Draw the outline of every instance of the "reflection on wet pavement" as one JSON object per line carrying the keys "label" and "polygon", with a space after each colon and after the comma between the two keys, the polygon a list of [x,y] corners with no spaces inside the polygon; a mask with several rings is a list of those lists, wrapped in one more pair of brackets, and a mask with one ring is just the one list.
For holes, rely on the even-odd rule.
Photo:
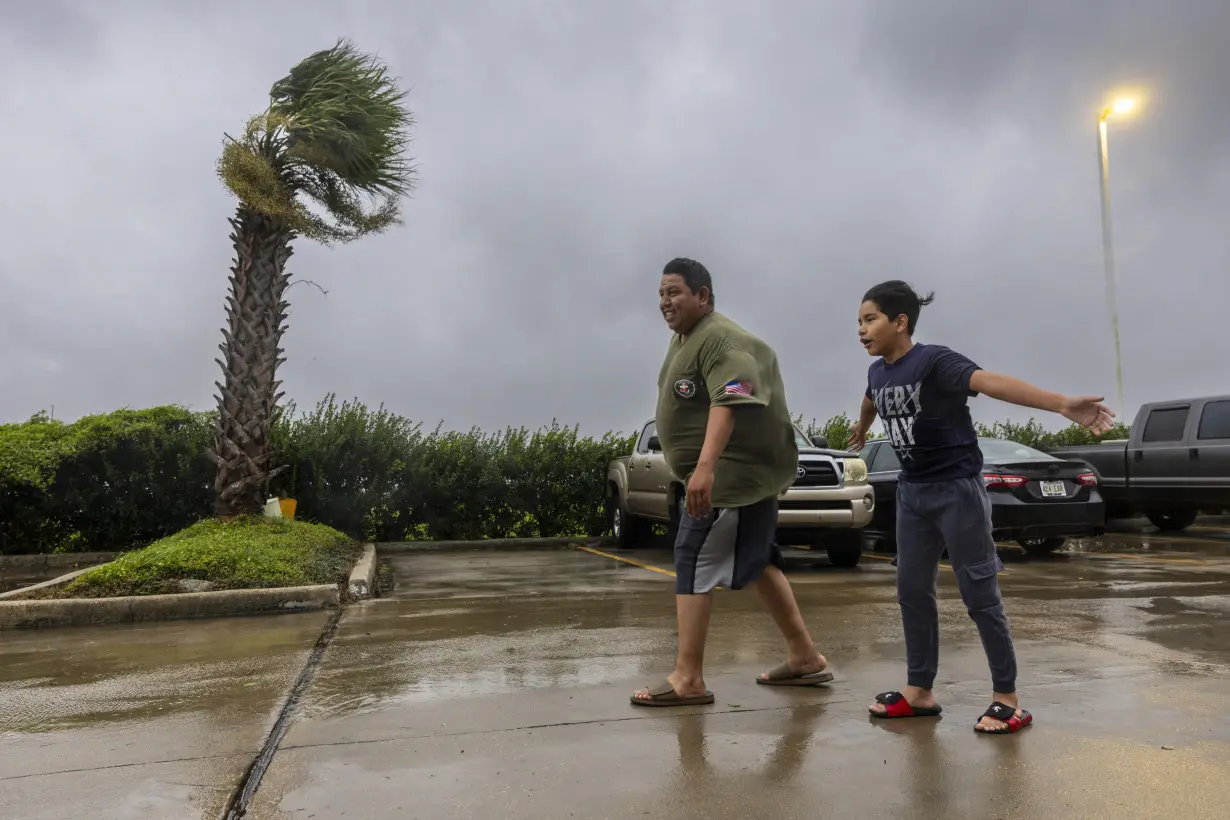
{"label": "reflection on wet pavement", "polygon": [[[936,691],[946,709],[943,718],[880,723],[865,715],[872,694],[902,685],[903,657],[893,569],[881,555],[852,570],[831,569],[822,553],[790,551],[790,574],[804,614],[838,678],[816,691],[771,689],[755,685],[755,675],[783,659],[780,640],[753,593],[718,592],[705,667],[715,706],[650,711],[629,706],[628,693],[671,669],[675,648],[674,600],[670,577],[579,550],[399,555],[389,560],[397,584],[388,596],[349,608],[250,807],[248,817],[568,818],[679,817],[1039,818],[1222,817],[1230,799],[1230,726],[1217,719],[1230,693],[1230,542],[1218,535],[1176,538],[1129,530],[1039,560],[1005,546],[1002,584],[1015,630],[1023,700],[1038,722],[1018,737],[979,737],[971,728],[989,701],[985,661],[949,570],[941,572],[942,665]],[[0,817],[215,817],[258,748],[328,616],[313,614],[5,634],[0,643]],[[622,555],[669,572],[670,552],[650,549]]]}
{"label": "reflection on wet pavement", "polygon": [[214,817],[257,750],[276,710],[319,635],[325,612],[276,616],[7,632],[0,639],[0,817],[167,818]]}
{"label": "reflection on wet pavement", "polygon": [[[989,701],[985,662],[949,571],[941,575],[942,665],[938,689],[947,708],[942,719],[873,723],[864,712],[873,694],[904,682],[893,567],[876,560],[850,571],[828,568],[822,555],[791,553],[791,574],[802,609],[839,677],[821,690],[765,691],[753,678],[783,655],[773,628],[752,594],[718,593],[706,660],[707,682],[719,699],[713,707],[642,711],[626,704],[629,691],[671,669],[675,644],[673,597],[669,577],[582,552],[397,556],[392,562],[398,584],[389,598],[363,604],[349,612],[252,808],[253,817],[339,816],[341,811],[414,817],[810,816],[821,806],[841,817],[1089,817],[1218,816],[1230,793],[1220,772],[1230,764],[1230,727],[1207,718],[1213,705],[1230,693],[1230,632],[1217,629],[1218,615],[1230,607],[1230,549],[1170,542],[1150,559],[1186,556],[1201,563],[1092,557],[1075,550],[1052,558],[1012,560],[1002,580],[1017,638],[1023,696],[1039,722],[1017,738],[978,737],[971,727]],[[670,570],[669,552],[652,549],[629,555],[639,562]],[[1112,550],[1142,550],[1126,536]]]}

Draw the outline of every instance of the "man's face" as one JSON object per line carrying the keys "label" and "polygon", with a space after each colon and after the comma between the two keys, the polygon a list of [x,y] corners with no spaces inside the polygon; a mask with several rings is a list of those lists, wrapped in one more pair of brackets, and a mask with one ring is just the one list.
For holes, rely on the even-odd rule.
{"label": "man's face", "polygon": [[859,309],[858,324],[858,333],[860,341],[871,356],[885,356],[892,352],[898,342],[898,336],[906,331],[907,319],[903,314],[895,321],[891,320],[874,301],[869,300],[862,303]]}
{"label": "man's face", "polygon": [[661,280],[659,291],[660,309],[669,328],[676,333],[687,334],[704,315],[708,303],[709,293],[707,288],[701,288],[699,293],[694,293],[688,286],[681,275],[675,274],[664,274]]}

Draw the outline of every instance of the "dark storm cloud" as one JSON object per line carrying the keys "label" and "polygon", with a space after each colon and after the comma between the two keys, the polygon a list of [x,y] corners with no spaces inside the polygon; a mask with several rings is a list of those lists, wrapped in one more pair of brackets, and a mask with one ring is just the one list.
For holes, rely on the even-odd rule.
{"label": "dark storm cloud", "polygon": [[[854,337],[854,313],[863,290],[879,279],[904,276],[940,294],[921,324],[921,337],[958,346],[983,364],[1064,390],[1115,390],[1102,280],[1092,110],[1110,88],[1127,81],[1149,86],[1147,117],[1111,136],[1128,403],[1225,387],[1215,328],[1226,298],[1227,151],[1219,140],[1230,113],[1216,87],[1227,74],[1225,14],[1214,3],[1136,4],[839,3],[561,2],[371,3],[113,4],[102,14],[83,2],[5,9],[0,106],[20,127],[9,131],[0,264],[0,418],[16,419],[54,403],[60,416],[172,401],[209,407],[230,251],[225,220],[234,206],[212,173],[222,137],[262,107],[268,86],[300,58],[344,35],[384,57],[409,90],[420,185],[405,207],[406,224],[382,236],[330,250],[299,242],[291,269],[329,291],[295,285],[283,378],[301,406],[331,391],[453,427],[579,422],[588,431],[630,427],[651,411],[656,371],[667,339],[654,297],[661,265],[675,255],[695,256],[712,268],[722,308],[774,343],[783,358],[792,408],[809,417],[856,409],[867,362]],[[1185,331],[1149,337],[1179,314]],[[984,400],[978,415],[999,418],[1008,412]]]}

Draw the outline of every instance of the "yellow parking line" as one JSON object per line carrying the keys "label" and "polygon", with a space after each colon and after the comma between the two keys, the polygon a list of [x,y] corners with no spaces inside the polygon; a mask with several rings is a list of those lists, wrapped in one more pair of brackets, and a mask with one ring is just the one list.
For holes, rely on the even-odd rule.
{"label": "yellow parking line", "polygon": [[672,577],[676,576],[675,572],[663,569],[655,566],[649,565],[621,556],[608,553],[588,547],[578,545],[576,548],[582,551],[617,561],[629,564],[636,567]]}

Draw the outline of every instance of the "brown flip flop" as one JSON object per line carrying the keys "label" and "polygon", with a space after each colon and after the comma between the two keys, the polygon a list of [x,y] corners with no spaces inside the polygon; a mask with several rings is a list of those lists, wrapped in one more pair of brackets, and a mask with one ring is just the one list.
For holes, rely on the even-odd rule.
{"label": "brown flip flop", "polygon": [[798,675],[791,670],[787,661],[769,671],[767,680],[757,676],[756,681],[760,685],[781,686],[815,686],[832,681],[835,675],[826,670],[802,675]]}
{"label": "brown flip flop", "polygon": [[707,691],[702,695],[682,697],[677,694],[668,680],[664,678],[660,683],[648,689],[650,698],[646,699],[638,698],[634,695],[630,697],[631,704],[639,706],[656,707],[669,707],[714,704],[715,696],[711,691]]}

